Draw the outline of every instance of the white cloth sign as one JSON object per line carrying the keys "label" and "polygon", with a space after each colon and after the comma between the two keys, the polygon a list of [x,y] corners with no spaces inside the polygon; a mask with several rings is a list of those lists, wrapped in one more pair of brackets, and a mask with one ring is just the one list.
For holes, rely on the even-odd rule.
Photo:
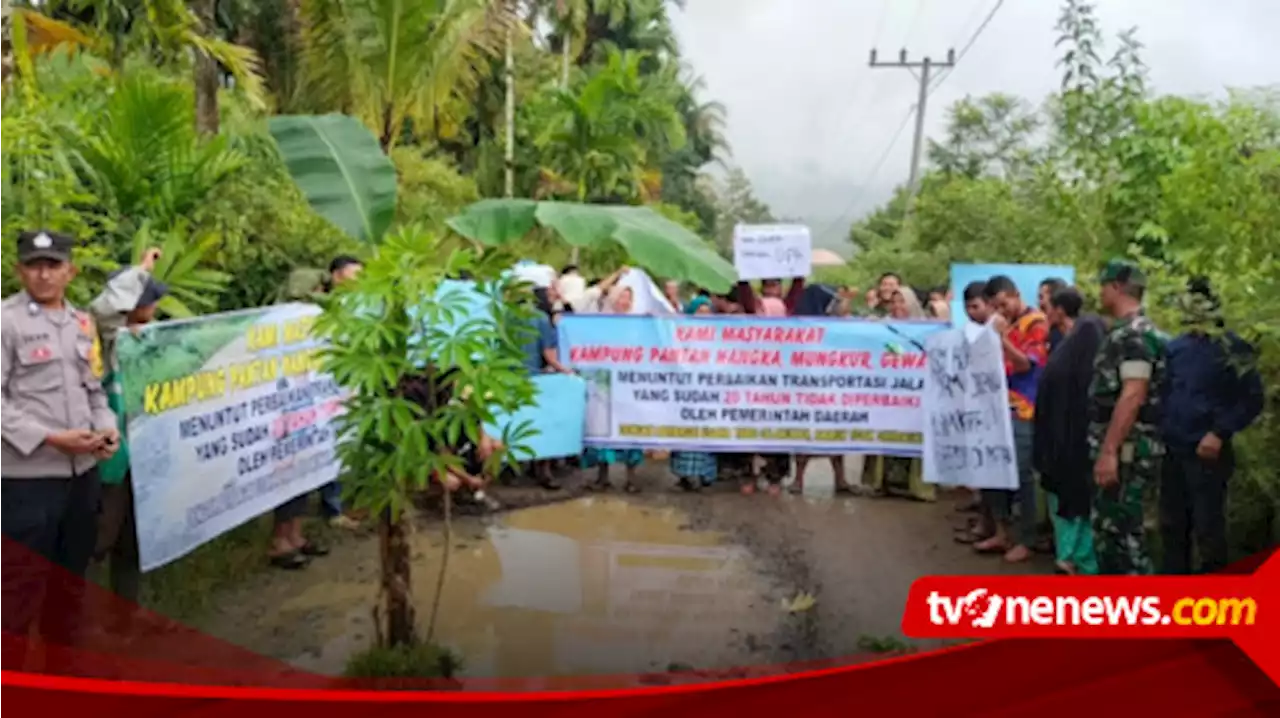
{"label": "white cloth sign", "polygon": [[923,478],[927,483],[987,489],[1017,489],[1018,473],[1001,343],[994,330],[985,328],[973,333],[966,327],[937,332],[926,338],[927,371],[922,402],[925,413],[923,444]]}
{"label": "white cloth sign", "polygon": [[811,273],[812,253],[812,241],[808,227],[801,225],[737,225],[734,234],[734,263],[740,279],[744,281],[760,279],[785,279],[795,277],[806,277]]}
{"label": "white cloth sign", "polygon": [[664,315],[675,314],[676,310],[667,300],[661,290],[643,270],[631,268],[619,279],[619,286],[632,288],[633,306],[632,313],[644,315]]}

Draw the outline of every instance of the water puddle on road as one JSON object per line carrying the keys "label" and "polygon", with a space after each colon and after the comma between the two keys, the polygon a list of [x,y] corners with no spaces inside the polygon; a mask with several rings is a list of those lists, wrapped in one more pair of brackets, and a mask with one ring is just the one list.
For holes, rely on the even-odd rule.
{"label": "water puddle on road", "polygon": [[[765,579],[753,572],[749,555],[714,534],[687,530],[688,516],[674,508],[607,498],[586,498],[568,502],[514,511],[488,523],[460,520],[449,562],[447,582],[440,607],[435,640],[462,655],[465,677],[519,677],[628,674],[667,670],[673,663],[702,670],[765,663],[769,655],[757,651],[784,616]],[[312,626],[324,636],[318,648],[290,661],[302,668],[329,674],[340,673],[348,656],[370,644],[373,634],[370,611],[376,600],[376,567],[361,571],[360,580],[320,580],[284,599],[274,617],[279,622],[301,615],[324,617]],[[418,622],[425,631],[441,560],[442,535],[437,525],[413,534],[413,586]]]}

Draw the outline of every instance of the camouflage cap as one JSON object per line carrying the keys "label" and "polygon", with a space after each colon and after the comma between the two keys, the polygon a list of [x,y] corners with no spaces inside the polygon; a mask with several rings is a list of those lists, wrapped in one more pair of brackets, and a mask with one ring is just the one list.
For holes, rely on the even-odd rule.
{"label": "camouflage cap", "polygon": [[1114,282],[1123,282],[1139,286],[1146,286],[1146,279],[1145,275],[1135,262],[1121,258],[1116,258],[1107,262],[1100,273],[1098,281],[1103,284]]}

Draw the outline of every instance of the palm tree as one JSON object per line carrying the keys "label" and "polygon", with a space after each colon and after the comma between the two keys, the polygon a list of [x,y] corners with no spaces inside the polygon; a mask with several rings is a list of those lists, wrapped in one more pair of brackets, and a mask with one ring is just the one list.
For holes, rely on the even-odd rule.
{"label": "palm tree", "polygon": [[587,78],[576,91],[556,90],[553,96],[554,108],[545,130],[535,141],[548,163],[544,173],[560,188],[556,193],[567,194],[582,202],[593,200],[632,200],[644,197],[651,188],[654,167],[648,166],[652,148],[661,146],[681,148],[685,141],[685,131],[671,89],[660,77],[643,76],[638,69],[647,56],[642,53],[612,51],[605,66]]}
{"label": "palm tree", "polygon": [[317,110],[345,112],[361,119],[378,137],[384,149],[391,148],[407,129],[416,134],[435,134],[451,101],[471,94],[482,77],[489,71],[489,60],[502,54],[508,28],[520,21],[507,0],[301,0],[304,99]]}
{"label": "palm tree", "polygon": [[254,51],[216,37],[213,19],[215,0],[195,0],[195,11],[180,0],[48,0],[39,9],[14,9],[14,16],[38,31],[37,41],[28,45],[30,52],[40,52],[61,45],[87,50],[106,59],[117,73],[122,72],[128,55],[137,53],[156,58],[166,65],[182,65],[193,58],[196,66],[195,122],[202,131],[216,134],[218,121],[217,97],[221,67],[234,78],[236,87],[257,107],[265,107],[263,86],[259,74],[260,60]]}

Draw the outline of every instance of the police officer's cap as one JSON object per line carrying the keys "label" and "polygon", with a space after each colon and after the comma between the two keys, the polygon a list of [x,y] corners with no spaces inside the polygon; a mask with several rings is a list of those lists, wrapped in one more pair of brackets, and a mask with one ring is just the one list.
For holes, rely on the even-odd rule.
{"label": "police officer's cap", "polygon": [[70,262],[74,241],[70,236],[44,230],[23,231],[19,236],[17,243],[17,255],[19,263],[25,264],[40,259],[46,259],[61,262]]}

